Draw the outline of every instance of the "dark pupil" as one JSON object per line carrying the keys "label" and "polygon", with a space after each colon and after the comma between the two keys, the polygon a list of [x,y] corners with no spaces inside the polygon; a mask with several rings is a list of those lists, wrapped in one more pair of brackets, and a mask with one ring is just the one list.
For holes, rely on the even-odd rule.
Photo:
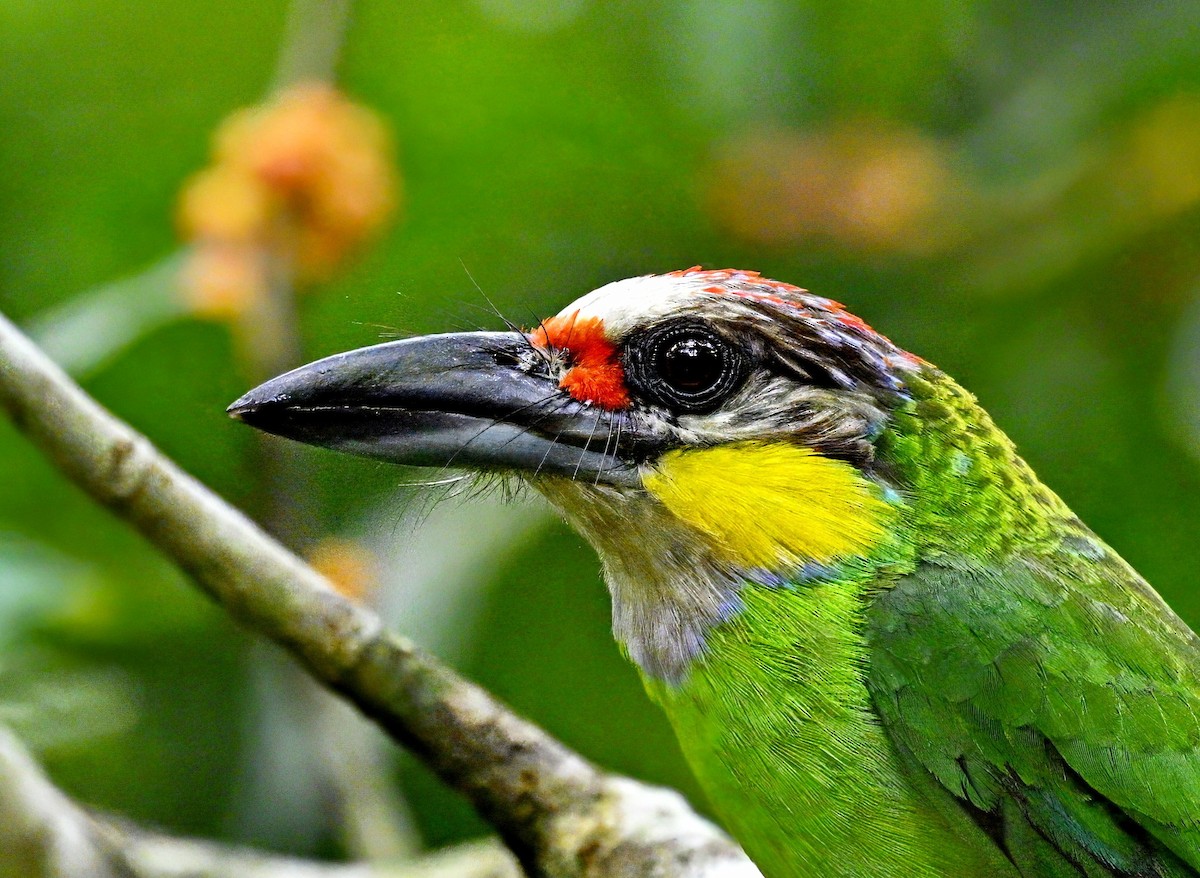
{"label": "dark pupil", "polygon": [[700,393],[713,387],[721,378],[724,364],[721,352],[713,342],[705,339],[689,338],[671,343],[659,354],[658,373],[669,385],[683,393]]}

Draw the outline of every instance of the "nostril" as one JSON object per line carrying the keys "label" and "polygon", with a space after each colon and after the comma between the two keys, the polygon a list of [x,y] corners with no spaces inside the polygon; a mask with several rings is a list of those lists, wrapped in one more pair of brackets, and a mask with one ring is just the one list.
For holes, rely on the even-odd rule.
{"label": "nostril", "polygon": [[521,361],[516,352],[508,349],[497,349],[491,352],[494,363],[499,366],[512,368],[520,365]]}

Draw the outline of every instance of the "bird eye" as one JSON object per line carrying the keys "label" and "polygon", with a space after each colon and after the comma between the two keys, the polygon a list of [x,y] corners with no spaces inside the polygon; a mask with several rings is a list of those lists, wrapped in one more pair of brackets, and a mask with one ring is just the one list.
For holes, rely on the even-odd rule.
{"label": "bird eye", "polygon": [[689,337],[676,340],[658,350],[655,364],[660,377],[670,386],[680,393],[688,395],[702,394],[720,381],[725,369],[724,350],[710,339]]}
{"label": "bird eye", "polygon": [[704,323],[689,320],[669,323],[648,330],[627,343],[624,356],[627,380],[632,389],[651,400],[674,410],[691,413],[713,412],[741,383],[746,373],[745,359],[740,351]]}

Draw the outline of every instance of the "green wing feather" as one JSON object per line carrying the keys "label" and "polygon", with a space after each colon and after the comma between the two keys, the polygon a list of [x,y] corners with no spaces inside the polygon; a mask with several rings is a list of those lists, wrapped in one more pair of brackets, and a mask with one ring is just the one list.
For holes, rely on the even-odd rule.
{"label": "green wing feather", "polygon": [[1176,876],[1200,874],[1200,641],[1138,576],[1112,554],[1092,559],[1066,555],[1011,563],[998,570],[949,559],[924,564],[876,596],[868,612],[871,694],[885,727],[911,770],[930,772],[1001,846],[1023,874],[1033,876],[1079,875]]}

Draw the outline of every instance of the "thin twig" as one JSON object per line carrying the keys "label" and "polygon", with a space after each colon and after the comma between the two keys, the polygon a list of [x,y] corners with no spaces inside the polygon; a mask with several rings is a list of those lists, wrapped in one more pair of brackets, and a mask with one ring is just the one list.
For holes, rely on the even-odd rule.
{"label": "thin twig", "polygon": [[110,845],[120,849],[127,872],[138,878],[523,878],[513,856],[496,840],[466,844],[410,861],[389,861],[365,863],[335,863],[299,859],[190,839],[181,839],[129,827],[117,822],[98,822],[99,829]]}
{"label": "thin twig", "polygon": [[293,0],[289,7],[279,56],[274,77],[273,89],[278,91],[300,82],[311,81],[334,81],[345,35],[350,23],[352,0]]}
{"label": "thin twig", "polygon": [[464,793],[497,830],[531,876],[638,875],[673,876],[757,875],[741,851],[712,825],[695,815],[678,794],[608,775],[408,642],[385,632],[375,614],[340,597],[325,580],[153,448],[148,440],[101,408],[8,321],[0,315],[0,403],[13,421],[61,470],[99,502],[129,522],[242,623],[287,649],[315,676],[344,695],[423,760],[449,784]]}
{"label": "thin twig", "polygon": [[11,878],[290,878],[521,878],[521,873],[511,855],[496,841],[468,843],[408,862],[353,864],[310,861],[149,831],[81,808],[55,787],[11,733],[0,726],[0,877]]}
{"label": "thin twig", "polygon": [[7,729],[0,727],[0,878],[73,878],[87,876],[98,878],[116,878],[118,865],[108,849],[95,838],[82,810],[47,780],[31,757]]}

